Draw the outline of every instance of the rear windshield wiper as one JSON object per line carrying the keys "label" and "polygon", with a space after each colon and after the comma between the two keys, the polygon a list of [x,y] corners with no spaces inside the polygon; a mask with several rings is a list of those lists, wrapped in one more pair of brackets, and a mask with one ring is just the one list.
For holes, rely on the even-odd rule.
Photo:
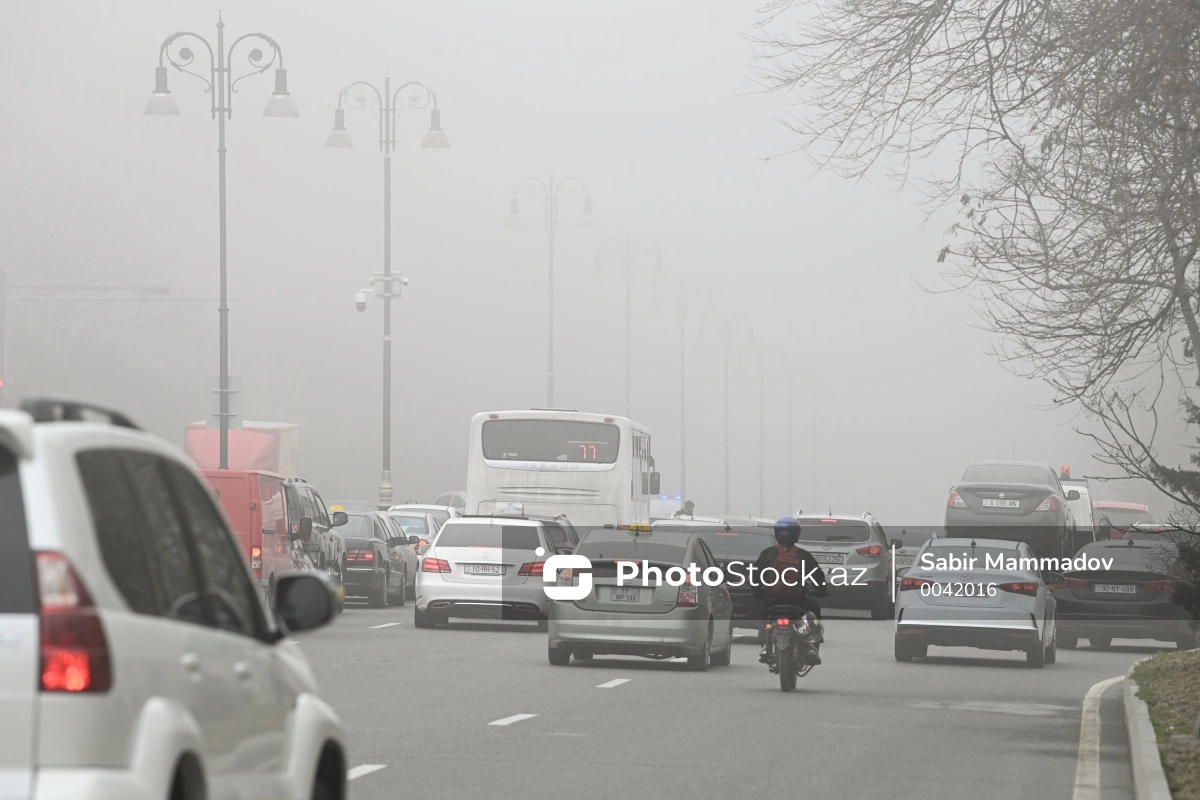
{"label": "rear windshield wiper", "polygon": [[829,542],[842,541],[856,541],[855,537],[847,535],[836,535],[832,536],[827,536],[825,540]]}

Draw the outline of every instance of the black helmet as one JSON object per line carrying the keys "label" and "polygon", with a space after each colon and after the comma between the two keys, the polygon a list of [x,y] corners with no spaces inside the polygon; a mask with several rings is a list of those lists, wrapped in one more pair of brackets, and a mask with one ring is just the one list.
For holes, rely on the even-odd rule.
{"label": "black helmet", "polygon": [[799,539],[801,530],[801,526],[795,516],[787,515],[778,519],[774,526],[774,534],[777,542],[789,546],[795,544]]}

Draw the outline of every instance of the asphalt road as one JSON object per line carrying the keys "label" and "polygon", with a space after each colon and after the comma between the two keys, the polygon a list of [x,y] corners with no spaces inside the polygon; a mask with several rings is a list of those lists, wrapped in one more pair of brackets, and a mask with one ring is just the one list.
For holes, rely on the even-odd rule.
{"label": "asphalt road", "polygon": [[777,678],[756,662],[758,648],[749,637],[735,647],[732,666],[688,673],[683,663],[597,657],[592,663],[553,668],[546,660],[546,635],[523,623],[453,623],[449,628],[415,630],[410,605],[378,611],[351,605],[331,626],[298,639],[317,675],[321,691],[343,718],[350,735],[351,798],[614,798],[626,796],[737,797],[1042,798],[1133,797],[1119,683],[1105,691],[1100,707],[1100,794],[1075,794],[1083,699],[1093,684],[1119,675],[1154,647],[1059,651],[1058,663],[1036,670],[1025,667],[1023,654],[930,648],[931,658],[901,665],[892,658],[892,624],[853,617],[828,617],[823,662],[790,695],[779,691]]}

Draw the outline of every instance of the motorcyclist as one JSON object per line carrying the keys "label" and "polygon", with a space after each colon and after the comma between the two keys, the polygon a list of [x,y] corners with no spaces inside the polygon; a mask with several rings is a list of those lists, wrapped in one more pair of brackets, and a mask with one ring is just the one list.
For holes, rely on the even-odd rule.
{"label": "motorcyclist", "polygon": [[820,607],[813,598],[827,594],[825,574],[813,555],[796,544],[800,537],[801,527],[795,516],[783,516],[775,523],[774,533],[777,544],[763,550],[754,563],[758,576],[767,568],[776,569],[779,573],[773,585],[767,586],[760,578],[753,590],[755,596],[762,599],[760,609],[763,626],[760,630],[760,638],[763,644],[759,660],[766,663],[770,658],[770,639],[766,633],[765,624],[771,607],[779,605],[791,605],[814,615],[817,635],[813,655],[815,664],[820,664],[819,643],[823,641],[823,627]]}

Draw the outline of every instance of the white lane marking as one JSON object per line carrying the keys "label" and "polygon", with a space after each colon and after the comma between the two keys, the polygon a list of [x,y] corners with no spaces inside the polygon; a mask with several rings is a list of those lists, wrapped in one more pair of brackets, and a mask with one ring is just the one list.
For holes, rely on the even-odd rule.
{"label": "white lane marking", "polygon": [[373,626],[370,626],[370,629],[378,629],[401,625],[403,623],[397,622],[391,622]]}
{"label": "white lane marking", "polygon": [[518,722],[538,716],[535,714],[522,713],[499,719],[488,723],[489,726],[508,726]]}
{"label": "white lane marking", "polygon": [[1100,711],[1102,696],[1109,687],[1124,679],[1124,675],[1097,682],[1087,692],[1083,700],[1076,774],[1074,783],[1073,800],[1099,800],[1101,783],[1099,754],[1101,739],[1101,726]]}
{"label": "white lane marking", "polygon": [[350,769],[347,774],[347,780],[351,781],[368,774],[384,769],[387,765],[375,764],[364,764]]}
{"label": "white lane marking", "polygon": [[614,688],[628,682],[632,679],[622,678],[614,679],[596,686],[596,688],[607,689]]}

